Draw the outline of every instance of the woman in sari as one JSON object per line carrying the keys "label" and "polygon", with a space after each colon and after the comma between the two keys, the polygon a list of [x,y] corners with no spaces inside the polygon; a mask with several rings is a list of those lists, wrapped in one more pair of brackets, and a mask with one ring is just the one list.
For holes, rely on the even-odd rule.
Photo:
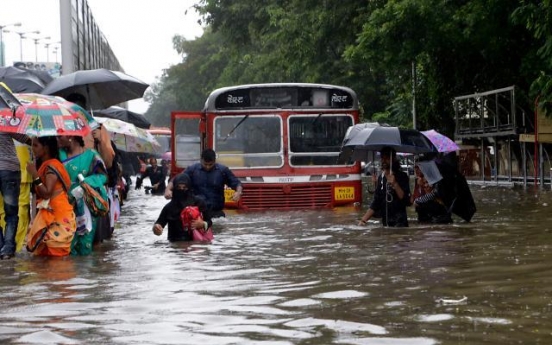
{"label": "woman in sari", "polygon": [[[85,182],[97,191],[104,200],[108,199],[105,185],[107,182],[107,172],[104,163],[97,151],[85,148],[83,137],[73,136],[59,136],[58,143],[60,147],[60,157],[69,175],[72,182],[70,192],[80,186],[79,174],[82,174]],[[82,197],[74,198],[73,203],[77,221],[77,231],[72,243],[71,250],[71,255],[89,255],[92,251],[96,231],[99,217],[93,215]]]}
{"label": "woman in sari", "polygon": [[100,126],[92,131],[92,135],[94,144],[94,148],[100,155],[106,167],[108,179],[107,186],[107,191],[109,199],[110,212],[100,219],[96,233],[95,241],[102,241],[105,239],[110,239],[115,228],[115,224],[119,217],[121,208],[119,193],[117,188],[119,179],[120,167],[119,163],[120,155],[115,145],[112,141],[108,131],[101,123]]}
{"label": "woman in sari", "polygon": [[32,150],[36,160],[36,167],[31,161],[27,165],[27,170],[33,179],[33,189],[36,193],[38,211],[32,222],[27,238],[27,249],[36,255],[53,256],[65,256],[70,254],[72,241],[74,237],[76,228],[75,214],[68,198],[68,190],[71,183],[70,178],[63,164],[60,162],[56,137],[41,137],[32,139]]}

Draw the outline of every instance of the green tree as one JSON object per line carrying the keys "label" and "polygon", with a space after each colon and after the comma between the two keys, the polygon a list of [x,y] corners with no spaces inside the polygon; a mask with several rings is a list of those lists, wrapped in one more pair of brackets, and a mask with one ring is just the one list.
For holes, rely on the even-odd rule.
{"label": "green tree", "polygon": [[549,0],[522,0],[520,6],[513,12],[512,17],[514,21],[525,27],[534,39],[531,45],[526,50],[522,68],[525,73],[534,76],[531,80],[530,95],[531,99],[538,99],[539,105],[545,109],[548,116],[552,116],[552,2]]}
{"label": "green tree", "polygon": [[414,64],[417,77],[415,88],[419,128],[439,128],[450,136],[454,128],[454,111],[451,103],[455,96],[499,88],[514,84],[526,89],[528,76],[519,73],[525,49],[528,43],[526,31],[511,21],[510,16],[517,3],[494,0],[452,1],[430,0],[390,0],[371,13],[358,37],[357,43],[347,50],[347,58],[357,66],[368,66],[385,75],[383,91],[387,93],[387,104],[393,120],[404,123],[412,98],[412,65]]}
{"label": "green tree", "polygon": [[[387,114],[386,121],[394,125],[412,126],[413,93],[415,89],[418,129],[436,128],[451,136],[454,129],[453,97],[515,85],[524,100],[531,83],[534,89],[545,90],[552,89],[552,82],[544,77],[550,75],[550,19],[549,0],[509,2],[498,0],[384,0],[375,1],[345,0],[339,2],[328,0],[203,0],[196,6],[208,28],[202,37],[191,41],[175,36],[175,49],[184,56],[182,63],[168,69],[151,94],[153,112],[168,114],[166,107],[181,109],[199,109],[208,93],[218,87],[238,84],[276,82],[312,82],[345,85],[357,91],[366,119],[371,119],[373,114]],[[417,79],[411,78],[414,68]]]}
{"label": "green tree", "polygon": [[222,1],[204,0],[198,8],[205,15],[205,19],[212,27],[214,32],[219,32],[226,37],[229,49],[230,63],[222,77],[225,82],[231,84],[257,82],[315,82],[344,84],[349,74],[349,67],[343,57],[343,53],[348,44],[353,43],[362,23],[355,19],[365,7],[365,2],[357,0],[332,1],[298,0],[278,1],[274,0],[254,1]]}
{"label": "green tree", "polygon": [[159,126],[170,126],[170,111],[181,110],[201,110],[208,95],[214,88],[218,87],[218,79],[228,62],[221,36],[207,30],[201,37],[194,40],[188,40],[178,35],[173,38],[173,43],[176,51],[183,56],[183,61],[166,69],[159,82],[154,84],[151,91],[147,93],[146,100],[152,103],[146,114],[153,124]]}

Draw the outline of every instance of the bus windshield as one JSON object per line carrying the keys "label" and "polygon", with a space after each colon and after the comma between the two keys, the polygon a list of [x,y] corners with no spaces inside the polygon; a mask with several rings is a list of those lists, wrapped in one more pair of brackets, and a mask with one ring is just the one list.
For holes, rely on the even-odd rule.
{"label": "bus windshield", "polygon": [[235,168],[246,167],[250,168],[261,167],[280,167],[283,163],[282,140],[282,122],[280,117],[276,115],[267,115],[265,114],[261,116],[251,115],[242,115],[219,117],[215,119],[214,124],[215,129],[214,146],[218,156],[217,160],[224,164]]}
{"label": "bus windshield", "polygon": [[289,117],[289,134],[290,164],[295,166],[312,165],[337,165],[337,160],[341,147],[342,141],[349,126],[353,125],[353,116],[345,114],[341,115],[337,114],[319,114],[317,115],[294,115]]}
{"label": "bus windshield", "polygon": [[[284,161],[282,135],[282,120],[280,116],[275,114],[271,115],[264,114],[262,115],[242,115],[219,117],[215,119],[215,128],[214,145],[219,157],[219,161],[233,168],[278,167],[283,165]],[[347,130],[353,123],[353,116],[346,114],[297,114],[289,116],[289,158],[291,166],[326,166],[337,165],[341,144]]]}

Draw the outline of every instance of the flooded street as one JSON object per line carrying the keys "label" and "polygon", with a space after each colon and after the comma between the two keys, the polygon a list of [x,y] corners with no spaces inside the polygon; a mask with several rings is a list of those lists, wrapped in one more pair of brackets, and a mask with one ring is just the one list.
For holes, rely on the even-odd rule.
{"label": "flooded street", "polygon": [[112,241],[101,244],[91,257],[35,258],[23,252],[11,261],[0,261],[0,344],[320,344],[471,344],[552,344],[552,193],[507,189],[471,187],[478,209],[472,223],[463,223],[456,217],[454,225],[418,226],[411,213],[411,227],[406,229],[381,228],[376,222],[362,228],[355,224],[364,211],[351,208],[301,212],[229,213],[226,219],[215,220],[215,240],[211,245],[166,242],[166,231],[160,238],[152,234],[151,227],[165,201],[162,197],[144,195],[143,191],[132,191]]}

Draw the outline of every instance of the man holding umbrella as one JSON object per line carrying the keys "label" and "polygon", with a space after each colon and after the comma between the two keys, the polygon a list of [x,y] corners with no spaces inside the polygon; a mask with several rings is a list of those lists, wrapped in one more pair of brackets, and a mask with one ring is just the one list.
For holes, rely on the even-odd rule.
{"label": "man holding umbrella", "polygon": [[389,147],[385,147],[380,151],[382,172],[377,179],[377,185],[372,202],[369,208],[359,222],[359,225],[366,225],[371,218],[382,218],[382,222],[384,226],[400,227],[408,227],[408,222],[406,208],[410,203],[410,188],[408,175],[401,170],[400,164],[396,157],[396,151]]}

